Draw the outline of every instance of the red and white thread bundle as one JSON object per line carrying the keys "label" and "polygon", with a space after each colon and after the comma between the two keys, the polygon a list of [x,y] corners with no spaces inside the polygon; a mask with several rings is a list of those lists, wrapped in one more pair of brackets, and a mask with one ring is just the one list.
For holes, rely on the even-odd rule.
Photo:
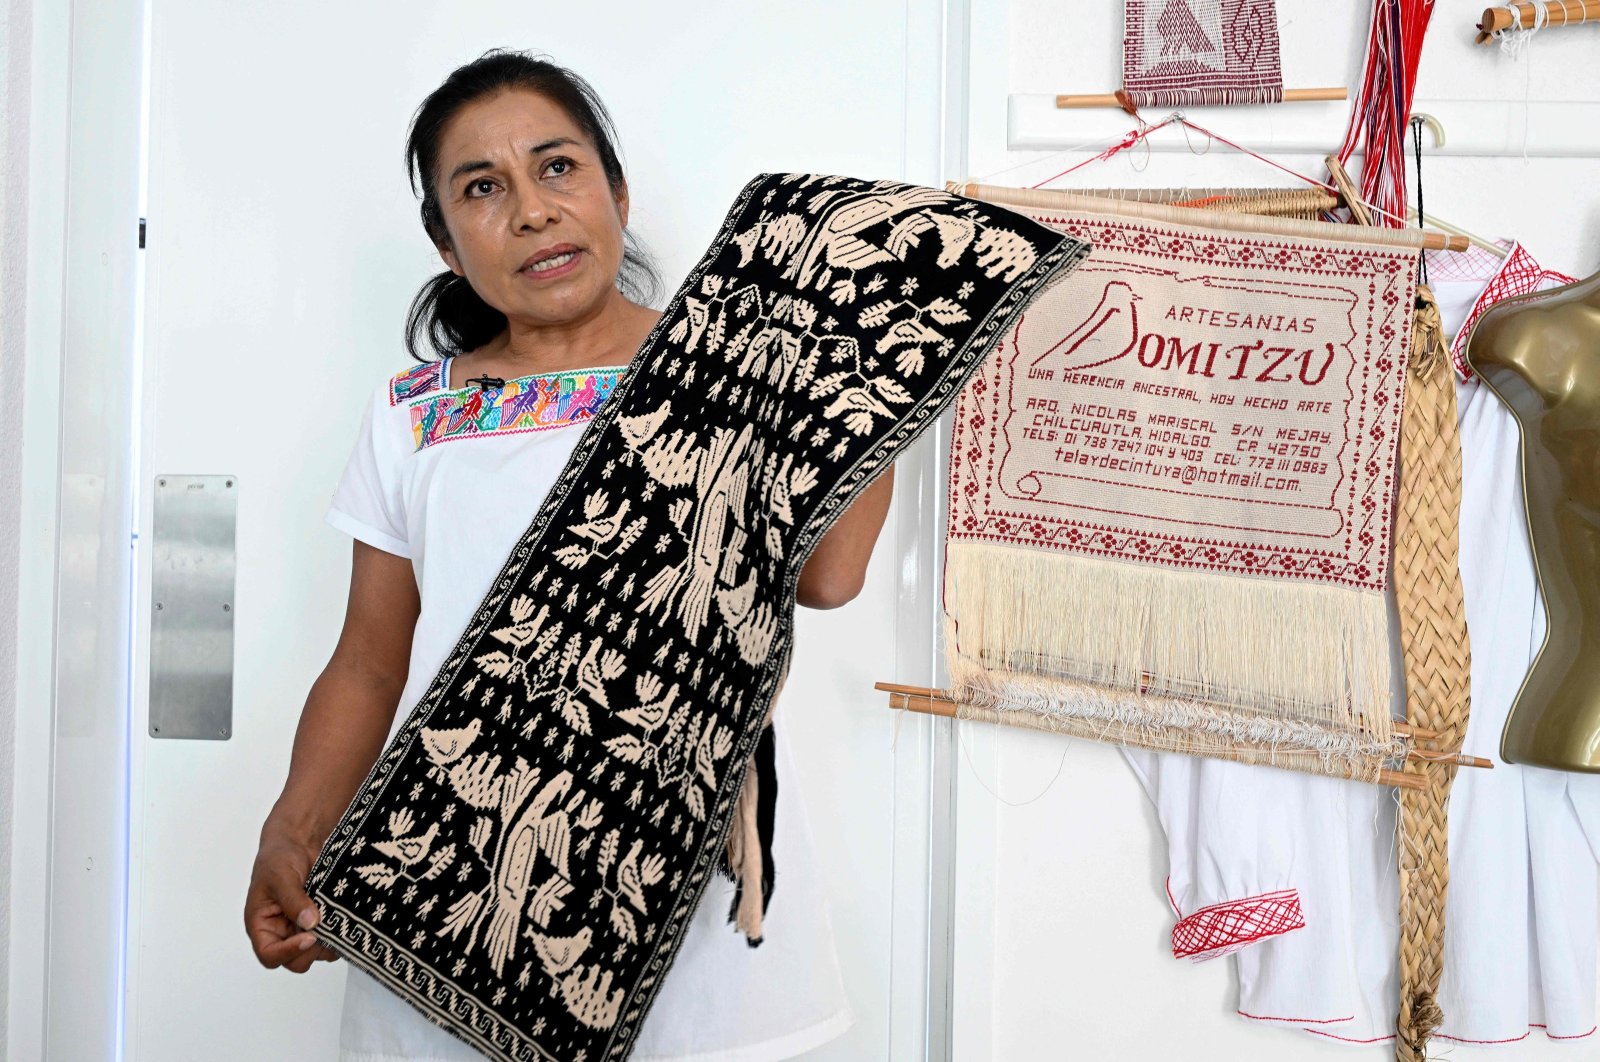
{"label": "red and white thread bundle", "polygon": [[1433,0],[1375,0],[1362,82],[1338,158],[1344,166],[1358,149],[1364,152],[1359,181],[1361,199],[1383,211],[1383,216],[1374,219],[1375,224],[1396,227],[1403,225],[1406,205],[1405,143],[1408,123],[1424,37],[1434,7]]}

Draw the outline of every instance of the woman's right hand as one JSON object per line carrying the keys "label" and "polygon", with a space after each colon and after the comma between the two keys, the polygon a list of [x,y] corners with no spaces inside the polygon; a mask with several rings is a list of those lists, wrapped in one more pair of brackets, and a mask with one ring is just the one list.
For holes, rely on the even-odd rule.
{"label": "woman's right hand", "polygon": [[319,942],[310,929],[316,925],[321,913],[302,888],[320,848],[270,825],[264,831],[252,872],[244,910],[245,928],[257,958],[266,968],[284,967],[296,973],[305,973],[315,961],[336,961],[338,954]]}
{"label": "woman's right hand", "polygon": [[421,607],[411,560],[355,540],[353,546],[350,592],[344,627],[329,663],[313,684],[297,726],[285,788],[266,816],[245,902],[244,925],[258,960],[268,969],[282,967],[304,974],[317,960],[334,961],[339,955],[310,933],[321,915],[303,888],[324,842],[381,753],[408,676],[410,647]]}

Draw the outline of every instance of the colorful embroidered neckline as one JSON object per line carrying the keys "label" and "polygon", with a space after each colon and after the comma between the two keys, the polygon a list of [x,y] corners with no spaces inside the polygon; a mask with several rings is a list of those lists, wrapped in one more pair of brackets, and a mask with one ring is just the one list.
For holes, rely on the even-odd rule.
{"label": "colorful embroidered neckline", "polygon": [[[613,392],[626,366],[532,374],[507,380],[503,386],[482,389],[475,385],[454,389],[430,388],[420,382],[403,388],[397,375],[391,394],[424,395],[410,404],[410,422],[415,449],[419,451],[434,443],[467,436],[549,430],[591,420],[603,401]],[[444,364],[430,363],[436,367],[431,378],[435,386],[444,380]],[[416,370],[401,375],[412,376]]]}

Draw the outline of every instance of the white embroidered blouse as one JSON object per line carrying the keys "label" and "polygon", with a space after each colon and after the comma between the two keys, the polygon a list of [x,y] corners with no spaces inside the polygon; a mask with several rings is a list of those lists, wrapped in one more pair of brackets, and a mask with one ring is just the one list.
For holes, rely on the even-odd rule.
{"label": "white embroidered blouse", "polygon": [[[377,548],[411,560],[421,599],[406,684],[389,731],[391,738],[429,684],[570,456],[584,426],[615,386],[625,366],[523,376],[498,385],[449,387],[449,359],[417,366],[385,379],[372,393],[353,450],[326,514],[327,523]],[[793,1057],[841,1035],[854,1020],[843,987],[824,897],[813,870],[812,839],[777,713],[778,801],[773,846],[777,875],[762,946],[752,949],[726,920],[734,885],[718,876],[708,888],[635,1047],[636,1062],[762,1062]],[[340,1040],[340,1062],[477,1062],[483,1057],[358,968],[341,962],[347,973]]]}

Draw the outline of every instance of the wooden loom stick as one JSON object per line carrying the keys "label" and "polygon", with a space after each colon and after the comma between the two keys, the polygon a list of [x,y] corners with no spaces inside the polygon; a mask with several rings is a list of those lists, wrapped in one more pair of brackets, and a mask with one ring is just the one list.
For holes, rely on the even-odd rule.
{"label": "wooden loom stick", "polygon": [[[924,697],[900,691],[890,690],[890,708],[949,718],[956,718],[956,703],[946,698]],[[1416,775],[1401,771],[1382,770],[1377,774],[1376,783],[1408,789],[1424,789],[1427,781],[1422,775]],[[880,689],[890,684],[878,683],[875,687]]]}
{"label": "wooden loom stick", "polygon": [[[1281,195],[1287,204],[1291,198],[1297,210],[1302,199],[1309,209],[1330,210],[1348,203],[1344,195],[1316,184],[1302,189],[1230,187],[1193,188],[1073,188],[1074,193],[1105,198],[1131,200],[1186,207],[1208,207],[1211,201],[1225,201],[1226,205],[1213,208],[1257,215],[1306,217],[1308,215],[1275,208],[1275,202]],[[1466,238],[1471,244],[1503,260],[1510,253],[1507,249],[1429,212],[1426,217],[1427,225],[1450,234]],[[1414,207],[1407,207],[1407,221],[1416,222],[1419,216]]]}
{"label": "wooden loom stick", "polygon": [[1546,15],[1544,28],[1556,27],[1593,20],[1600,20],[1600,0],[1538,0],[1534,2],[1523,0],[1510,5],[1486,8],[1478,25],[1481,42],[1488,40],[1487,35],[1517,26],[1522,29],[1532,28],[1536,23],[1536,6],[1543,6]]}
{"label": "wooden loom stick", "polygon": [[[924,713],[954,717],[956,701],[946,691],[935,688],[880,682],[875,684],[874,690],[928,700],[946,707],[932,707]],[[1439,736],[1439,732],[1413,726],[1401,720],[1395,720],[1392,724],[1392,732],[1420,741],[1434,740]]]}
{"label": "wooden loom stick", "polygon": [[[1507,258],[1510,253],[1507,249],[1469,231],[1445,221],[1430,212],[1426,218],[1427,224],[1449,233],[1467,238],[1470,243],[1502,259]],[[1419,219],[1419,215],[1415,208],[1408,207],[1406,220],[1415,221]]]}
{"label": "wooden loom stick", "polygon": [[[1116,92],[1095,94],[1058,94],[1055,98],[1056,108],[1124,107],[1123,101]],[[1346,86],[1298,89],[1286,89],[1283,93],[1282,102],[1341,101],[1348,99],[1349,92]],[[1194,102],[1195,106],[1205,105],[1205,100],[1197,98]]]}
{"label": "wooden loom stick", "polygon": [[[944,691],[930,688],[879,682],[873,688],[890,694],[890,708],[949,718],[957,718],[957,702]],[[1492,769],[1494,764],[1488,759],[1448,751],[1412,748],[1407,753],[1407,759],[1423,762]],[[1409,775],[1402,772],[1385,771],[1380,778],[1380,782],[1419,790],[1425,788],[1420,775]],[[1413,728],[1397,720],[1393,726],[1396,733],[1416,738],[1436,732]]]}
{"label": "wooden loom stick", "polygon": [[[1336,155],[1329,154],[1324,160],[1333,182],[1338,190],[1341,203],[1350,209],[1354,220],[1364,226],[1372,225],[1370,207],[1359,199],[1353,182]],[[1426,219],[1427,223],[1446,233],[1464,238],[1472,245],[1477,246],[1502,259],[1506,258],[1509,253],[1506,249],[1468,231],[1429,214]],[[1414,208],[1408,207],[1406,213],[1407,220],[1417,220],[1421,217]]]}
{"label": "wooden loom stick", "polygon": [[1375,228],[1287,218],[1265,217],[1108,198],[1060,190],[1014,188],[979,183],[949,181],[945,186],[948,191],[1001,205],[1115,214],[1183,224],[1194,224],[1227,231],[1275,234],[1310,239],[1377,243],[1390,246],[1457,251],[1467,251],[1471,242],[1465,237],[1416,228]]}
{"label": "wooden loom stick", "polygon": [[1339,192],[1341,198],[1358,224],[1369,227],[1373,225],[1371,213],[1367,205],[1360,200],[1353,182],[1335,154],[1328,154],[1324,160],[1332,180]]}

